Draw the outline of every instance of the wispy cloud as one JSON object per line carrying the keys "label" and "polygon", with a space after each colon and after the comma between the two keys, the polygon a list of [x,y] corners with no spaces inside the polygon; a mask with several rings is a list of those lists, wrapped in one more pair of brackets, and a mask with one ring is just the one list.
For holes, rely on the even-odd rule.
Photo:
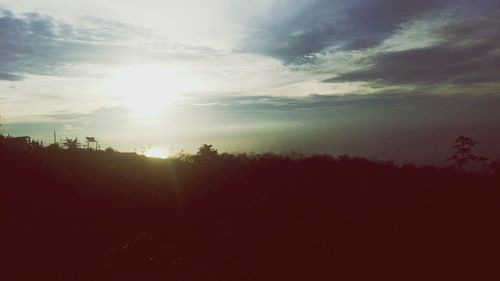
{"label": "wispy cloud", "polygon": [[[27,13],[19,15],[5,9],[0,11],[0,70],[3,74],[0,79],[9,80],[20,78],[22,74],[31,75],[92,75],[87,67],[84,72],[80,70],[79,66],[94,65],[108,66],[123,65],[134,63],[167,62],[187,60],[196,60],[201,54],[205,55],[212,50],[205,48],[199,48],[169,44],[162,38],[156,35],[152,31],[115,21],[92,17],[82,18],[77,25],[59,21],[49,16],[36,13]],[[14,77],[12,73],[21,74]]]}

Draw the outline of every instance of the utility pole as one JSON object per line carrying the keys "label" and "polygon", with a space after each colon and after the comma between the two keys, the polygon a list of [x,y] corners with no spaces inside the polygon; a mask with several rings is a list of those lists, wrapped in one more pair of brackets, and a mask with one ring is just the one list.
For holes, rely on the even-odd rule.
{"label": "utility pole", "polygon": [[56,143],[56,132],[54,129],[53,133],[54,141],[54,146]]}

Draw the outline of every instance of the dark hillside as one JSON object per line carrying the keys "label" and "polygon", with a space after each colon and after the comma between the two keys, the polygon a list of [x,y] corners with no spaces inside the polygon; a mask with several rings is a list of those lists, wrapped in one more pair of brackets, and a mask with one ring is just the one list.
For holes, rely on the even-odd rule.
{"label": "dark hillside", "polygon": [[140,156],[113,152],[41,148],[9,149],[4,147],[0,152],[0,160],[1,280],[364,280],[381,278],[395,280],[447,280],[456,277],[480,280],[497,273],[500,232],[500,179],[498,175],[460,172],[452,169],[397,167],[391,164],[350,157],[265,155],[208,155],[188,156],[167,160],[148,159]]}

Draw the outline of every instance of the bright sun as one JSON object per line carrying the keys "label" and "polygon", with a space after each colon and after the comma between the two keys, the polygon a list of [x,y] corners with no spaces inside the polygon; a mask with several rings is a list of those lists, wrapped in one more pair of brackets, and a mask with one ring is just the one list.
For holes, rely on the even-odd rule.
{"label": "bright sun", "polygon": [[143,155],[149,158],[158,158],[165,159],[169,157],[170,155],[171,154],[167,151],[159,148],[151,148],[149,149],[143,153]]}
{"label": "bright sun", "polygon": [[165,106],[177,100],[183,94],[196,90],[198,86],[197,83],[187,71],[167,66],[156,64],[141,65],[126,67],[116,72],[111,79],[111,89],[112,94],[123,98],[125,105],[131,108],[138,117],[148,118],[149,117],[157,117],[165,108]]}

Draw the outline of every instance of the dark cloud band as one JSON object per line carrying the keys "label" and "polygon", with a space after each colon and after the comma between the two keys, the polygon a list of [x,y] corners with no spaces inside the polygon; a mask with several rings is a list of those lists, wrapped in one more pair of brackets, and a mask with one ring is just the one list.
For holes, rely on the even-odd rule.
{"label": "dark cloud band", "polygon": [[[279,5],[274,8],[271,16],[272,20],[258,24],[256,29],[251,35],[245,46],[246,50],[262,53],[278,58],[287,63],[305,63],[304,57],[331,48],[345,50],[356,50],[374,47],[392,34],[402,24],[422,14],[451,7],[465,7],[468,1],[427,0],[413,1],[387,0],[315,0],[301,6],[300,10],[291,12],[285,7]],[[279,20],[275,20],[275,15],[280,15]],[[290,5],[290,1],[285,4]]]}
{"label": "dark cloud band", "polygon": [[466,84],[500,82],[500,9],[480,16],[466,19],[444,26],[433,35],[443,39],[440,44],[422,48],[373,54],[369,60],[366,67],[359,70],[343,73],[330,79],[325,80],[325,82],[370,81],[376,81],[391,84]]}

